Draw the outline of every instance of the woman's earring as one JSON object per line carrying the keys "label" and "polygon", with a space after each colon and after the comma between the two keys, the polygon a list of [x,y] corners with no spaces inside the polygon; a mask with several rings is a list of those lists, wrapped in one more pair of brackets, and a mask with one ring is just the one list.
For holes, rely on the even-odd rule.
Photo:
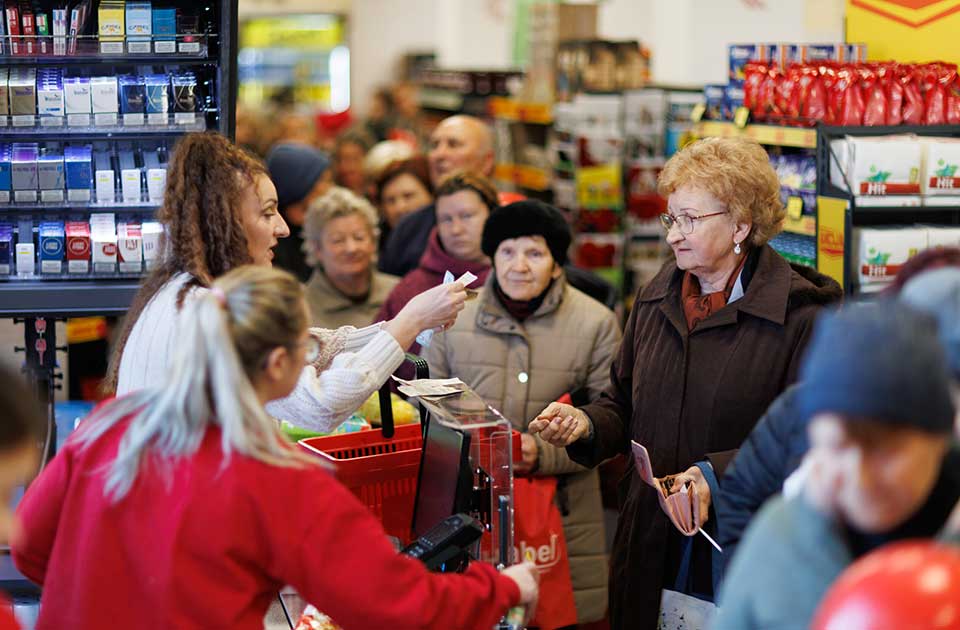
{"label": "woman's earring", "polygon": [[742,249],[740,243],[736,242],[735,243],[734,254],[739,255],[742,253]]}

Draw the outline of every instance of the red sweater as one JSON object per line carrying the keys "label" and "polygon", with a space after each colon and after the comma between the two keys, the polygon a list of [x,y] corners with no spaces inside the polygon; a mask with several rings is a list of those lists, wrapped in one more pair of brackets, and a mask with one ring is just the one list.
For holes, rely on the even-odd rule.
{"label": "red sweater", "polygon": [[44,590],[37,630],[124,628],[262,630],[265,612],[283,584],[293,585],[301,595],[348,630],[453,628],[489,630],[502,614],[520,600],[517,585],[490,566],[477,562],[463,575],[431,574],[417,561],[396,553],[373,515],[327,472],[318,468],[280,468],[238,454],[224,462],[218,428],[209,428],[196,454],[161,472],[158,461],[147,458],[131,491],[115,505],[104,498],[104,476],[96,472],[113,461],[127,422],[121,422],[85,451],[72,439],[28,490],[18,510],[24,528],[12,552],[17,567]]}

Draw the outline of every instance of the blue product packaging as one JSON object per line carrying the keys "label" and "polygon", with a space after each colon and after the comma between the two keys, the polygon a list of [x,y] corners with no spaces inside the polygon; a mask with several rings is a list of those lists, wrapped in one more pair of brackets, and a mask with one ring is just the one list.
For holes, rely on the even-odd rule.
{"label": "blue product packaging", "polygon": [[174,8],[153,8],[152,13],[152,27],[154,43],[154,50],[158,53],[172,53],[176,52],[176,38],[177,10]]}
{"label": "blue product packaging", "polygon": [[147,114],[165,114],[169,112],[170,106],[169,91],[170,79],[167,75],[155,74],[143,78],[145,85],[145,110]]}
{"label": "blue product packaging", "polygon": [[14,235],[14,229],[12,224],[4,223],[0,225],[0,275],[9,275],[13,271],[14,255],[14,249],[13,245]]}
{"label": "blue product packaging", "polygon": [[65,250],[65,234],[63,222],[51,221],[41,223],[39,227],[39,248],[41,273],[61,273]]}
{"label": "blue product packaging", "polygon": [[866,44],[861,43],[859,44],[843,44],[838,46],[838,61],[848,63],[862,63],[867,60],[866,49]]}
{"label": "blue product packaging", "polygon": [[0,203],[9,203],[11,194],[11,172],[12,150],[10,144],[2,144],[0,147]]}
{"label": "blue product packaging", "polygon": [[92,148],[87,146],[79,147],[66,147],[64,154],[66,177],[67,196],[70,201],[90,201],[91,197],[92,173]]}
{"label": "blue product packaging", "polygon": [[744,90],[742,86],[736,85],[727,85],[724,90],[723,115],[723,120],[733,120],[736,110],[744,104]]}
{"label": "blue product packaging", "polygon": [[838,60],[842,46],[838,44],[810,44],[802,47],[806,50],[802,56],[802,62],[815,61],[825,61]]}
{"label": "blue product packaging", "polygon": [[38,158],[38,182],[42,202],[62,202],[64,198],[65,179],[64,172],[64,159],[62,155],[53,150],[44,150]]}
{"label": "blue product packaging", "polygon": [[709,120],[722,120],[725,85],[704,85],[704,96],[706,108],[704,119]]}
{"label": "blue product packaging", "polygon": [[144,81],[141,77],[129,75],[124,75],[119,77],[120,112],[125,115],[128,114],[143,114],[145,111],[145,85]]}
{"label": "blue product packaging", "polygon": [[745,78],[744,67],[747,62],[760,58],[762,45],[754,44],[733,44],[728,47],[729,70],[728,77],[730,85],[742,85]]}

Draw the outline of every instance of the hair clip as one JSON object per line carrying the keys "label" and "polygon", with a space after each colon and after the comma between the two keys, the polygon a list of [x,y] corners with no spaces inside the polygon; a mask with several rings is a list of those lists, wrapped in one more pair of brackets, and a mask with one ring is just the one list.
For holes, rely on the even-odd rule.
{"label": "hair clip", "polygon": [[224,292],[221,288],[214,286],[216,287],[211,287],[210,291],[213,296],[217,301],[219,303],[220,307],[226,310],[228,306],[226,294]]}

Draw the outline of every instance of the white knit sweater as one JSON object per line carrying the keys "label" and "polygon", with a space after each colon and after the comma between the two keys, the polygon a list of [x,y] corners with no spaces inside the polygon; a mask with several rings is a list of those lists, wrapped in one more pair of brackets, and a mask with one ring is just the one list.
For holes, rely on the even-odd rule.
{"label": "white knit sweater", "polygon": [[[403,362],[404,352],[391,334],[374,325],[360,329],[345,327],[332,332],[319,329],[311,330],[320,337],[341,339],[344,346],[325,369],[319,371],[313,366],[306,366],[290,397],[273,401],[265,407],[271,415],[309,429],[325,432],[333,430],[360,406]],[[117,395],[161,385],[167,377],[173,358],[178,328],[183,324],[181,311],[176,308],[176,297],[180,289],[191,277],[182,273],[173,277],[148,303],[131,330],[119,366]],[[208,289],[196,288],[185,297],[185,301],[194,299]]]}

